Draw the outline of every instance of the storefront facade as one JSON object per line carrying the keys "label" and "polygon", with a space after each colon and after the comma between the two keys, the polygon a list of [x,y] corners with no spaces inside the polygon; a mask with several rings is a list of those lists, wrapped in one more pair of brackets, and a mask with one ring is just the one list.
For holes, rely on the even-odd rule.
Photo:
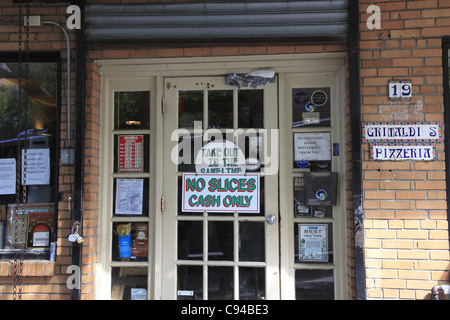
{"label": "storefront facade", "polygon": [[[53,232],[33,231],[32,210],[26,217],[28,225],[22,257],[14,255],[14,247],[4,245],[0,271],[1,299],[26,299],[276,300],[429,299],[432,287],[448,283],[448,238],[445,118],[446,114],[446,39],[450,6],[439,1],[389,2],[389,10],[382,1],[371,12],[366,4],[353,1],[219,2],[123,3],[90,1],[73,3],[10,3],[1,10],[13,16],[2,27],[4,61],[10,70],[15,52],[22,53],[29,71],[33,61],[54,61],[55,94],[53,103],[55,147],[45,147],[59,165],[44,161],[44,173],[30,178],[42,179],[36,185],[51,185],[55,194],[44,202],[53,204]],[[43,209],[42,195],[31,196],[34,184],[21,183],[6,175],[12,186],[3,189],[4,222],[10,221],[10,230],[19,230],[14,206]],[[385,125],[395,126],[399,132],[429,132],[428,141],[416,136],[401,144],[403,159],[389,157],[389,147],[401,148],[398,140],[378,139]],[[46,23],[18,28],[19,14],[37,16]],[[6,170],[19,161],[4,152],[2,167]],[[396,99],[395,84],[389,80],[398,80],[407,100]],[[23,72],[18,86],[29,89],[30,73]],[[36,151],[41,158],[44,152],[26,146],[25,160]],[[25,89],[36,106],[38,96]],[[13,196],[18,193],[27,195],[25,202]],[[53,185],[43,179],[58,176]],[[65,33],[53,24],[50,20],[69,30]],[[77,7],[82,21],[77,28]],[[71,47],[67,63],[67,43]],[[71,61],[71,73],[65,72]]]}

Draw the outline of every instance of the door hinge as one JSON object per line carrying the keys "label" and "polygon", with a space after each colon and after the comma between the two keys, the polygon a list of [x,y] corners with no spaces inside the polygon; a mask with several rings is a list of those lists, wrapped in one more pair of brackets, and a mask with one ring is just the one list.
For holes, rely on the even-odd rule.
{"label": "door hinge", "polygon": [[161,212],[163,213],[165,209],[165,200],[163,196],[161,198]]}
{"label": "door hinge", "polygon": [[162,98],[161,107],[161,111],[163,115],[165,112],[165,106],[166,108],[165,103],[165,98]]}

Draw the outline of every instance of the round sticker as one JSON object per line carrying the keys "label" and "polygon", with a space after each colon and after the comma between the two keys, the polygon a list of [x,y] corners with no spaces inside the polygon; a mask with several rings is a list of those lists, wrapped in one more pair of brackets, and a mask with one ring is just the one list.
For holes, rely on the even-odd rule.
{"label": "round sticker", "polygon": [[327,94],[322,90],[316,90],[316,91],[312,93],[311,98],[312,102],[317,106],[321,106],[325,104],[327,102],[328,98]]}
{"label": "round sticker", "polygon": [[293,99],[296,105],[302,106],[300,107],[307,105],[305,104],[309,102],[309,94],[304,91],[299,91],[294,94]]}
{"label": "round sticker", "polygon": [[310,112],[314,112],[316,109],[316,105],[314,103],[310,102],[308,102],[305,107],[306,111]]}
{"label": "round sticker", "polygon": [[317,199],[322,201],[325,200],[326,200],[327,196],[327,192],[323,189],[319,189],[316,193],[316,195],[315,193]]}

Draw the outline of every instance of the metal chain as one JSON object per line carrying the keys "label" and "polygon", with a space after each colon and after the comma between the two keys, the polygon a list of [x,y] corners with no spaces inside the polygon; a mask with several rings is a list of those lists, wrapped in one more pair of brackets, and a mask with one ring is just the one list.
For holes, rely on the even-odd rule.
{"label": "metal chain", "polygon": [[[24,234],[25,220],[24,222],[25,212],[21,207],[20,203],[26,203],[26,169],[23,173],[22,199],[20,199],[21,171],[21,167],[26,168],[26,161],[27,153],[26,149],[28,116],[28,98],[26,94],[24,97],[24,108],[22,108],[22,75],[23,53],[23,41],[22,37],[23,31],[22,22],[23,24],[22,1],[19,1],[19,36],[18,71],[18,95],[19,107],[18,113],[19,115],[18,124],[16,172],[16,205],[13,216],[14,224],[14,238],[11,240],[14,241],[14,256],[13,269],[14,275],[13,300],[22,300],[22,294],[23,257],[25,244],[18,240],[25,239]],[[25,30],[26,35],[25,52],[25,93],[29,93],[29,24],[28,21]],[[21,157],[22,145],[20,139],[20,134],[22,130],[20,114],[24,109],[23,116],[25,126],[24,147],[24,162],[22,167]],[[27,20],[30,15],[30,9],[28,1],[26,7],[26,14]],[[19,213],[23,216],[19,224]]]}

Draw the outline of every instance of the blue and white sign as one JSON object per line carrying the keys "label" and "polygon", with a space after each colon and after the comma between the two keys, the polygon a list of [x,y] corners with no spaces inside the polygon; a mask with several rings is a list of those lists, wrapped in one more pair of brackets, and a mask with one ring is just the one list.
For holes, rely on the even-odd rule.
{"label": "blue and white sign", "polygon": [[421,161],[429,161],[437,159],[436,145],[410,144],[384,144],[380,143],[378,144],[370,144],[370,158],[374,160],[382,160],[393,161],[397,160],[404,161],[416,160]]}
{"label": "blue and white sign", "polygon": [[407,101],[412,99],[412,85],[411,80],[390,80],[389,83],[389,99],[392,101]]}
{"label": "blue and white sign", "polygon": [[441,122],[367,122],[362,124],[362,128],[363,142],[438,142],[442,142],[442,126]]}

